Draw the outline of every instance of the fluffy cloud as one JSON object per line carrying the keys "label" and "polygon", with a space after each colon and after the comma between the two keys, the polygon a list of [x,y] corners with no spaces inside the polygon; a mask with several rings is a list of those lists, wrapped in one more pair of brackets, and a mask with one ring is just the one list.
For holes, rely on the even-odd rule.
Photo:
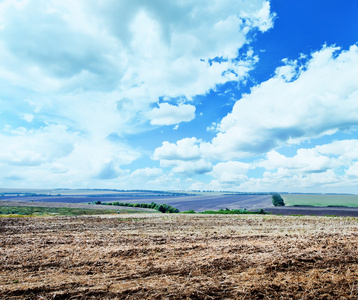
{"label": "fluffy cloud", "polygon": [[232,110],[217,126],[218,134],[209,142],[203,142],[198,145],[203,158],[222,161],[260,155],[282,146],[326,135],[331,135],[339,131],[357,130],[358,122],[358,84],[356,80],[358,76],[358,46],[352,45],[348,51],[341,51],[337,48],[331,47],[325,47],[321,50],[312,54],[312,58],[306,63],[300,65],[298,61],[292,62],[286,61],[286,65],[277,69],[274,77],[253,88],[251,92],[236,102]]}
{"label": "fluffy cloud", "polygon": [[[127,97],[142,101],[155,102],[159,96],[165,95],[170,97],[183,96],[190,98],[195,95],[204,93],[217,84],[229,80],[221,74],[227,70],[236,68],[236,58],[238,49],[247,41],[246,34],[254,28],[263,31],[267,30],[272,24],[268,2],[257,0],[247,4],[243,1],[231,1],[196,3],[173,1],[142,2],[138,1],[123,1],[119,3],[109,0],[98,3],[85,1],[79,1],[74,4],[70,1],[18,1],[6,0],[0,5],[2,43],[0,48],[3,59],[2,66],[2,75],[17,85],[37,91],[60,91],[87,90],[106,91],[119,90]],[[221,57],[227,60],[222,63],[207,64],[207,59]]]}
{"label": "fluffy cloud", "polygon": [[146,115],[151,119],[150,123],[154,125],[170,125],[177,124],[181,122],[187,122],[193,120],[195,117],[195,112],[196,108],[192,105],[179,104],[178,106],[171,105],[167,103],[159,103],[159,108],[155,108]]}
{"label": "fluffy cloud", "polygon": [[219,132],[206,149],[216,155],[223,155],[237,158],[264,153],[285,144],[298,142],[303,140],[334,133],[339,130],[348,130],[356,128],[358,124],[358,85],[355,79],[358,75],[358,46],[351,46],[350,50],[335,54],[338,48],[325,47],[320,51],[313,54],[311,60],[305,65],[298,68],[290,66],[288,71],[286,65],[283,73],[279,68],[275,77],[253,88],[250,94],[246,95],[235,104],[231,113],[222,120],[218,127]]}
{"label": "fluffy cloud", "polygon": [[163,174],[163,170],[159,168],[147,168],[149,167],[142,169],[138,169],[134,171],[131,175],[131,177],[135,178],[142,177],[146,178],[146,179],[155,177],[159,176]]}
{"label": "fluffy cloud", "polygon": [[357,161],[353,163],[349,168],[346,173],[347,176],[353,178],[354,178],[356,183],[358,182],[358,161]]}
{"label": "fluffy cloud", "polygon": [[72,133],[67,131],[67,127],[59,125],[50,125],[45,128],[37,131],[28,130],[24,128],[20,128],[16,130],[8,130],[7,135],[0,135],[0,139],[2,143],[0,155],[0,163],[12,165],[25,166],[34,166],[43,164],[70,155],[74,149],[74,143],[78,136],[78,133]]}
{"label": "fluffy cloud", "polygon": [[[183,174],[190,176],[197,174],[203,174],[211,171],[212,169],[212,164],[206,160],[200,159],[201,160],[191,161],[170,161],[172,162],[168,165],[171,166],[175,165],[174,166],[171,172]],[[165,166],[166,162],[164,161],[165,162],[161,162],[161,166]]]}
{"label": "fluffy cloud", "polygon": [[[291,157],[281,154],[277,151],[272,151],[266,154],[265,158],[254,161],[251,163],[245,163],[234,161],[216,164],[213,169],[209,174],[214,178],[209,184],[194,183],[192,188],[226,190],[251,191],[270,191],[273,189],[277,191],[287,191],[289,192],[306,191],[316,192],[323,188],[328,192],[336,192],[340,191],[345,192],[353,191],[358,181],[358,159],[357,152],[358,140],[342,140],[306,149],[298,149],[296,155]],[[256,177],[249,177],[249,170],[257,171],[263,170],[262,176]]]}
{"label": "fluffy cloud", "polygon": [[176,173],[185,174],[189,176],[206,173],[212,171],[212,166],[211,162],[201,158],[201,152],[197,144],[201,142],[195,138],[187,138],[177,142],[177,144],[172,144],[167,142],[163,142],[163,145],[155,150],[152,159],[156,160],[160,160],[160,166],[166,168],[172,168],[172,172]]}
{"label": "fluffy cloud", "polygon": [[299,149],[294,157],[287,157],[278,153],[277,151],[272,151],[267,154],[267,160],[263,161],[262,163],[258,163],[258,166],[263,167],[267,170],[280,169],[278,168],[290,169],[294,172],[306,173],[317,172],[317,173],[324,172],[329,169],[338,166],[339,162],[327,156],[322,155],[315,149]]}
{"label": "fluffy cloud", "polygon": [[218,180],[221,184],[225,183],[229,184],[233,184],[233,186],[237,185],[242,182],[247,180],[248,178],[246,174],[250,168],[250,164],[240,162],[236,161],[231,161],[223,163],[219,163],[214,166],[212,171],[211,174],[213,177],[218,179]]}
{"label": "fluffy cloud", "polygon": [[298,149],[296,155],[292,157],[287,157],[275,151],[271,151],[266,155],[266,159],[259,161],[254,165],[257,167],[262,167],[268,170],[276,170],[274,169],[284,170],[288,174],[320,173],[325,172],[330,169],[333,170],[341,168],[347,169],[358,160],[357,148],[358,146],[358,140],[341,140],[307,149]]}
{"label": "fluffy cloud", "polygon": [[[6,145],[1,154],[1,163],[9,175],[0,179],[3,185],[11,185],[11,179],[28,178],[22,182],[31,186],[35,181],[26,181],[32,173],[34,178],[48,178],[48,185],[61,183],[65,186],[82,186],[100,184],[116,185],[115,179],[128,174],[120,167],[126,162],[130,162],[141,156],[129,146],[109,138],[114,136],[124,141],[124,136],[150,130],[152,126],[175,124],[195,118],[195,107],[187,101],[231,80],[242,80],[257,61],[253,58],[237,59],[238,51],[248,40],[249,33],[256,30],[264,31],[273,26],[269,3],[263,0],[245,1],[151,1],[92,1],[22,0],[18,1],[6,0],[0,3],[0,85],[2,92],[0,130],[2,144]],[[13,164],[34,166],[31,170],[8,168]],[[156,110],[152,106],[165,97],[172,104],[162,103]],[[13,132],[25,127],[22,140]],[[53,132],[56,126],[63,129],[52,137],[45,132]],[[220,63],[211,59],[221,57]]]}
{"label": "fluffy cloud", "polygon": [[316,151],[322,154],[327,155],[334,157],[338,157],[340,161],[346,161],[350,162],[353,160],[358,160],[358,140],[354,139],[350,139],[352,140],[347,140],[335,141],[331,143],[315,147]]}
{"label": "fluffy cloud", "polygon": [[[0,139],[3,144],[0,154],[0,174],[4,174],[0,179],[0,184],[8,186],[54,187],[58,185],[83,187],[94,186],[100,181],[117,178],[124,173],[121,169],[121,166],[128,164],[141,156],[141,154],[132,150],[127,146],[119,143],[112,143],[105,139],[88,138],[88,137],[78,132],[73,132],[63,125],[47,125],[49,126],[36,130],[9,130],[6,135],[0,135]],[[15,178],[22,181],[17,181],[13,182]]]}
{"label": "fluffy cloud", "polygon": [[279,170],[273,173],[269,172],[264,173],[263,178],[253,178],[240,186],[245,190],[249,190],[253,188],[264,191],[270,190],[295,192],[300,191],[316,191],[323,188],[327,191],[332,191],[327,189],[342,182],[340,177],[332,170],[327,170],[326,172],[320,173],[298,174],[294,175],[285,173],[285,170]]}
{"label": "fluffy cloud", "polygon": [[191,160],[198,160],[201,156],[201,152],[197,144],[201,142],[195,138],[186,138],[177,142],[177,144],[173,144],[168,142],[163,142],[163,145],[155,150],[153,157],[154,160],[182,160],[186,161]]}
{"label": "fluffy cloud", "polygon": [[130,176],[124,176],[120,178],[121,185],[125,189],[131,186],[136,189],[150,189],[159,190],[166,189],[171,190],[178,189],[182,188],[181,184],[180,179],[176,178],[173,173],[166,173],[160,168],[151,168],[147,167],[142,169],[138,169],[131,173]]}

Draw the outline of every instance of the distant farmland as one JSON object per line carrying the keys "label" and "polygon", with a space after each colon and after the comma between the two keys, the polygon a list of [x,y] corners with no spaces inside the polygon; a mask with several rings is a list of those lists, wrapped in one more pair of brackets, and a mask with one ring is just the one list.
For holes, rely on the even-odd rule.
{"label": "distant farmland", "polygon": [[198,212],[208,210],[216,210],[228,208],[231,209],[241,209],[245,208],[249,210],[255,210],[268,207],[273,207],[270,195],[266,194],[266,195],[220,194],[208,195],[190,195],[164,194],[162,195],[146,193],[131,194],[127,193],[115,193],[117,194],[89,195],[76,195],[54,196],[6,196],[0,197],[0,206],[2,201],[18,201],[35,202],[39,203],[44,202],[56,204],[57,203],[65,203],[69,204],[82,203],[82,204],[96,201],[107,202],[147,203],[155,202],[161,204],[167,204],[179,209],[180,211],[193,210]]}
{"label": "distant farmland", "polygon": [[[262,209],[275,214],[290,215],[321,215],[358,216],[358,195],[338,194],[281,194],[286,204],[286,207],[273,207],[270,193],[254,194],[249,194],[222,192],[181,192],[159,191],[130,191],[108,190],[20,190],[0,189],[0,206],[15,206],[15,202],[22,201],[19,205],[57,207],[90,208],[88,203],[93,203],[97,202],[106,203],[114,202],[131,203],[149,203],[154,202],[160,204],[167,204],[180,210],[181,212],[191,210],[198,212],[202,212],[207,210],[234,209],[245,209],[255,211]],[[116,209],[119,207],[96,205],[98,208],[103,207],[103,209]]]}
{"label": "distant farmland", "polygon": [[284,200],[287,206],[316,206],[318,207],[333,206],[358,207],[358,195],[334,194],[283,194],[281,195]]}

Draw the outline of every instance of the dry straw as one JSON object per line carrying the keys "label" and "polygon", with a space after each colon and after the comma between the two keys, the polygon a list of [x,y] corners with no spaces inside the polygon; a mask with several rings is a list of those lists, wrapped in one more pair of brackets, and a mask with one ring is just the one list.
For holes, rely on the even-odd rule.
{"label": "dry straw", "polygon": [[167,215],[157,214],[91,217],[21,218],[0,218],[0,299],[9,299],[189,299],[342,299],[358,299],[358,223],[356,218],[300,217],[290,217],[259,215],[232,216],[228,215]]}

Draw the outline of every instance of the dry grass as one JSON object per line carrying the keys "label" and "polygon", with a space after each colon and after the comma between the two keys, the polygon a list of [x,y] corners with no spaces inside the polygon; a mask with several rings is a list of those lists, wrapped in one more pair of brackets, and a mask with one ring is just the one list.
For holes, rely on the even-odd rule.
{"label": "dry grass", "polygon": [[140,215],[136,214],[107,217],[75,217],[0,219],[0,299],[7,299],[234,299],[358,299],[358,218],[296,217],[269,216],[185,215],[164,215],[160,214]]}

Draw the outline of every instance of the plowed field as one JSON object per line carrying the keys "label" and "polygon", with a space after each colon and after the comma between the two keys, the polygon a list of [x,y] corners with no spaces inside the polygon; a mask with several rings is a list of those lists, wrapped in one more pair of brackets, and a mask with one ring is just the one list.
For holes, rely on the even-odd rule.
{"label": "plowed field", "polygon": [[358,299],[358,218],[352,218],[262,216],[194,215],[166,215],[160,214],[140,215],[136,214],[102,217],[0,218],[0,299],[7,299]]}

